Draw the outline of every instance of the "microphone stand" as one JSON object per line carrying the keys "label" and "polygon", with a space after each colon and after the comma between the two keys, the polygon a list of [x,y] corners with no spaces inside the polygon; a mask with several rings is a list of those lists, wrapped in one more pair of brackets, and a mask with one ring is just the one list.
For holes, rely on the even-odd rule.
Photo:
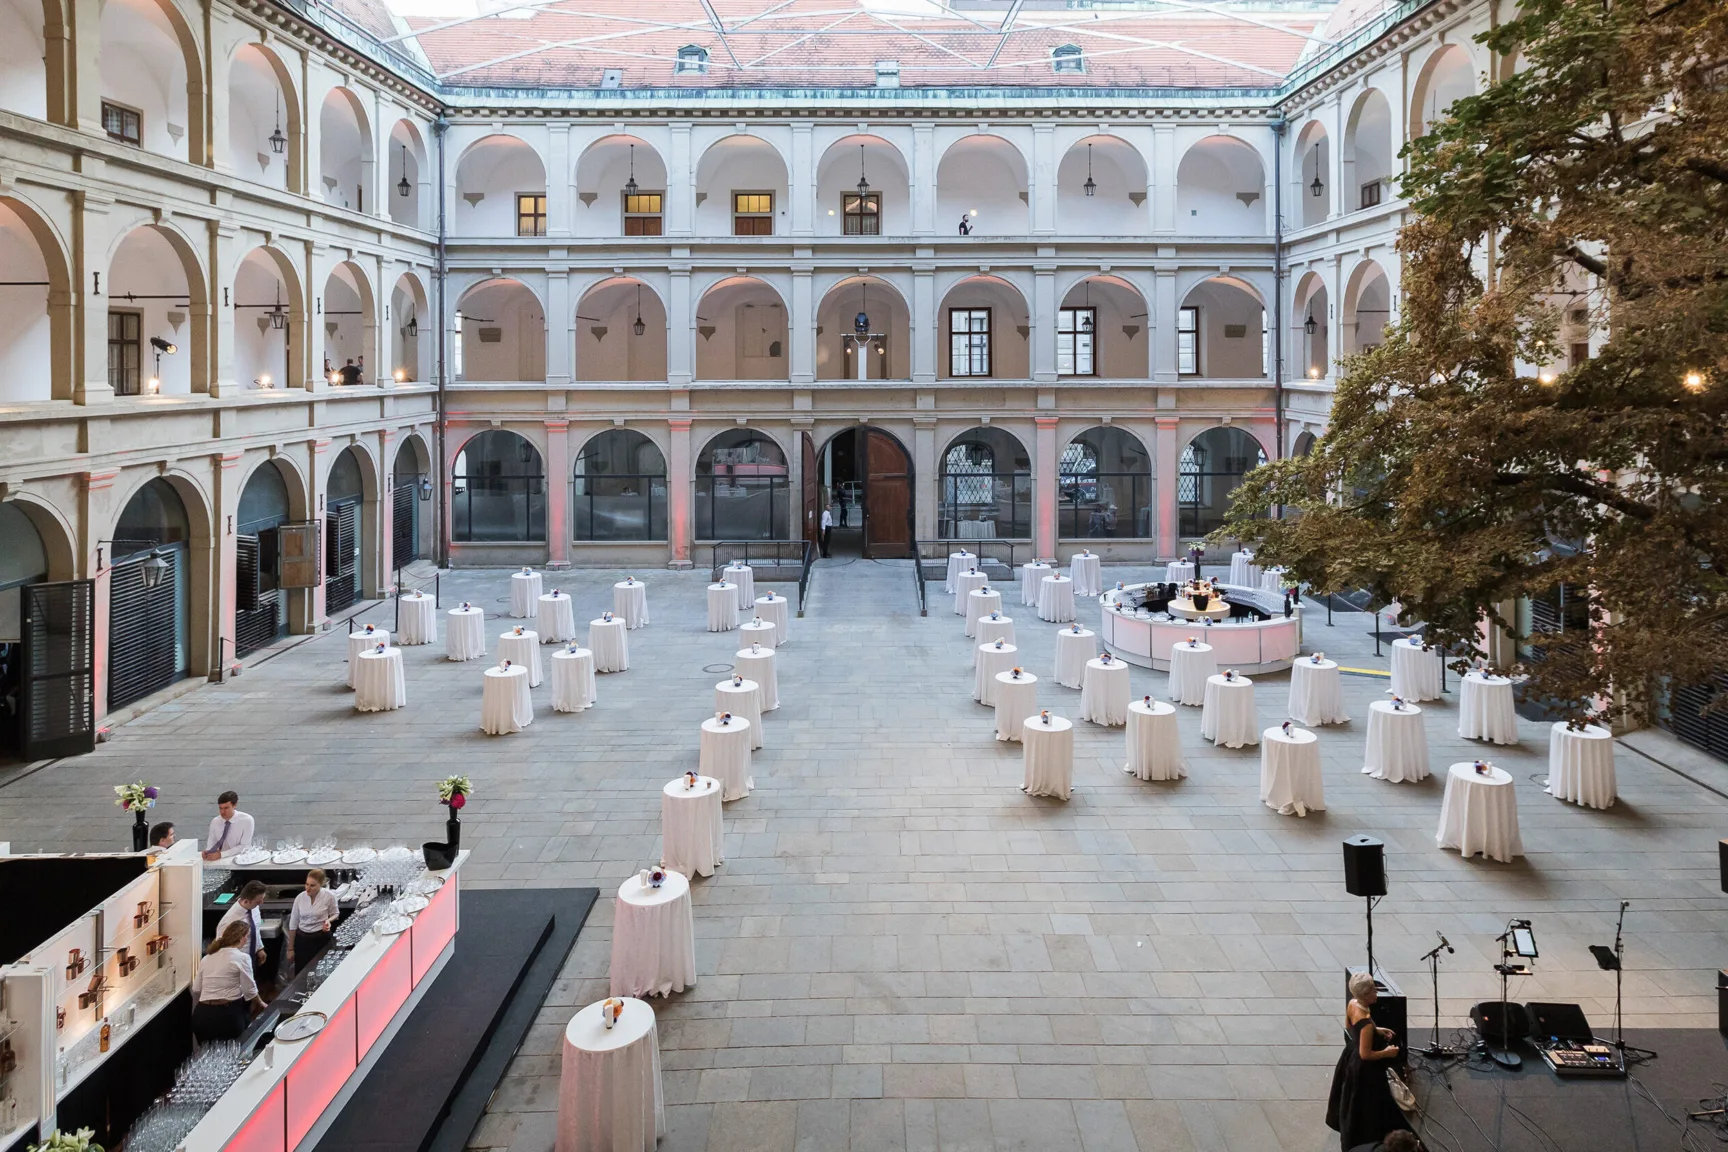
{"label": "microphone stand", "polygon": [[1619,1052],[1622,1068],[1626,1065],[1628,1053],[1638,1060],[1652,1059],[1658,1055],[1655,1051],[1628,1045],[1624,1039],[1622,1005],[1623,961],[1623,932],[1624,918],[1630,902],[1622,899],[1617,920],[1615,943],[1611,954],[1603,955],[1600,946],[1594,946],[1592,950],[1596,955],[1600,966],[1614,970],[1616,986],[1615,1019],[1615,1038],[1612,1046]]}
{"label": "microphone stand", "polygon": [[1429,1046],[1416,1053],[1429,1058],[1439,1058],[1457,1055],[1457,1051],[1442,1044],[1440,1040],[1440,1016],[1438,986],[1439,953],[1443,950],[1450,950],[1442,935],[1441,942],[1420,958],[1419,962],[1427,962],[1430,968],[1433,997],[1434,1016],[1432,1041]]}
{"label": "microphone stand", "polygon": [[1484,1035],[1482,1042],[1491,1060],[1495,1063],[1509,1070],[1519,1069],[1522,1064],[1522,1057],[1511,1050],[1511,1045],[1508,994],[1509,978],[1513,975],[1525,975],[1529,972],[1523,965],[1514,966],[1508,962],[1515,953],[1512,943],[1513,929],[1510,925],[1506,932],[1496,939],[1502,946],[1502,961],[1495,967],[1501,978],[1502,993],[1500,1000],[1501,1033],[1500,1044],[1497,1049]]}

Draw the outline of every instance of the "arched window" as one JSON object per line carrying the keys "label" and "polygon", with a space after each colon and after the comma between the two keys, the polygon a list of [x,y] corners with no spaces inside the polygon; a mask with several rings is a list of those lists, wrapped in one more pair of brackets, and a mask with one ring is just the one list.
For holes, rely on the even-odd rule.
{"label": "arched window", "polygon": [[1017,440],[1001,429],[980,427],[960,435],[944,454],[940,482],[939,535],[951,539],[1025,538],[1030,535],[1030,511],[1032,492],[1029,459]]}
{"label": "arched window", "polygon": [[664,457],[658,448],[642,433],[625,429],[611,429],[589,440],[575,462],[573,484],[574,539],[578,541],[662,541],[666,539],[667,478]]}
{"label": "arched window", "polygon": [[1075,44],[1064,44],[1053,49],[1051,53],[1052,68],[1054,72],[1081,74],[1085,72],[1084,52]]}
{"label": "arched window", "polygon": [[452,477],[452,539],[459,542],[538,542],[546,540],[545,476],[542,458],[532,444],[514,432],[493,430],[480,433],[466,444],[457,457]]}
{"label": "arched window", "polygon": [[709,55],[705,48],[695,45],[685,45],[678,50],[674,74],[707,74]]}
{"label": "arched window", "polygon": [[1267,464],[1267,457],[1254,438],[1239,428],[1213,428],[1199,435],[1185,448],[1180,460],[1178,483],[1180,534],[1187,538],[1204,536],[1221,527],[1231,506],[1230,493],[1239,486],[1244,475],[1253,468]]}
{"label": "arched window", "polygon": [[1065,538],[1123,538],[1151,536],[1153,519],[1150,457],[1137,437],[1116,427],[1099,427],[1082,432],[1063,452],[1059,467],[1058,534]]}
{"label": "arched window", "polygon": [[785,455],[771,439],[751,429],[737,429],[715,437],[705,445],[696,462],[695,491],[696,537],[705,540],[787,539],[789,507],[788,470]]}

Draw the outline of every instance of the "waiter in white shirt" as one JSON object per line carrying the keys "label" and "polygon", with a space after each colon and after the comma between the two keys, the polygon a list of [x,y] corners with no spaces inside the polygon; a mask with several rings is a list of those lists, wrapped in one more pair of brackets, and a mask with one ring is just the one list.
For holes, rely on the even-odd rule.
{"label": "waiter in white shirt", "polygon": [[824,507],[821,514],[820,525],[820,545],[822,558],[830,557],[830,536],[834,526],[832,512],[830,507]]}
{"label": "waiter in white shirt", "polygon": [[217,926],[216,935],[219,939],[229,924],[243,921],[249,926],[248,950],[260,972],[268,959],[261,935],[261,916],[259,909],[267,893],[267,886],[260,881],[250,880],[242,887],[235,903],[223,916]]}
{"label": "waiter in white shirt", "polygon": [[211,822],[203,858],[209,862],[232,856],[251,847],[253,841],[255,825],[253,817],[237,809],[238,793],[229,789],[218,796],[218,815]]}
{"label": "waiter in white shirt", "polygon": [[333,926],[339,915],[338,902],[334,893],[328,889],[326,873],[321,869],[313,868],[307,872],[304,890],[295,896],[288,919],[288,961],[295,975],[313,962],[331,941]]}
{"label": "waiter in white shirt", "polygon": [[246,954],[246,932],[242,924],[234,922],[227,931],[220,931],[199,964],[191,984],[194,1007],[191,1021],[194,1036],[202,1042],[238,1038],[249,1024],[251,1009],[265,1006],[258,992],[251,961]]}

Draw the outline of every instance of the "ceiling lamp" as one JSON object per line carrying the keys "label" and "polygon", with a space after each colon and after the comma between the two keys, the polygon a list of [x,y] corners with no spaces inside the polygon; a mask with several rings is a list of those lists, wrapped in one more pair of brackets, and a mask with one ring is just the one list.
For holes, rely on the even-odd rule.
{"label": "ceiling lamp", "polygon": [[1088,176],[1083,186],[1084,194],[1088,197],[1095,196],[1097,186],[1092,173],[1092,144],[1088,143],[1087,161],[1088,167]]}

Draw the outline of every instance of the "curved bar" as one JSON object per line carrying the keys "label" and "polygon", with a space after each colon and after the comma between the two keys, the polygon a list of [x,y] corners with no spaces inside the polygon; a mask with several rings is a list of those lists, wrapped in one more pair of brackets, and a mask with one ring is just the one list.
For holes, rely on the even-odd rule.
{"label": "curved bar", "polygon": [[1142,591],[1154,586],[1142,583],[1109,590],[1099,598],[1102,609],[1099,635],[1106,649],[1129,663],[1161,671],[1169,670],[1169,650],[1175,644],[1197,635],[1214,647],[1219,668],[1230,667],[1249,675],[1288,669],[1300,651],[1302,629],[1302,608],[1298,604],[1292,617],[1283,617],[1283,596],[1278,592],[1233,585],[1221,585],[1227,602],[1250,605],[1272,616],[1268,620],[1208,626],[1178,619],[1159,618],[1133,606],[1143,600]]}

